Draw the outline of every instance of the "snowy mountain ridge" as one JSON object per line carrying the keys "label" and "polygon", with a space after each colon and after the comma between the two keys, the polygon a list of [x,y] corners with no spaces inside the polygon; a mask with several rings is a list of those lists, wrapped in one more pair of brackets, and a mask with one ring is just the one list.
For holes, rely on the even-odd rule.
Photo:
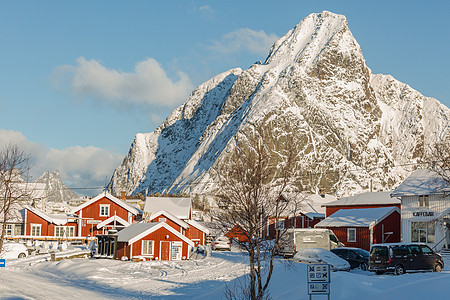
{"label": "snowy mountain ridge", "polygon": [[45,185],[45,193],[49,202],[61,203],[65,203],[69,200],[79,198],[79,196],[63,183],[60,176],[59,171],[51,172],[47,171],[33,182],[38,183]]}
{"label": "snowy mountain ridge", "polygon": [[[370,185],[375,190],[389,190],[399,184],[411,170],[401,165],[419,162],[431,145],[448,135],[450,110],[434,98],[425,97],[407,85],[398,81],[389,75],[373,74],[367,65],[359,45],[349,30],[345,16],[325,12],[309,15],[284,36],[274,43],[264,64],[256,63],[246,70],[233,69],[218,75],[197,87],[190,95],[185,103],[173,111],[165,121],[152,133],[136,135],[129,152],[113,174],[109,188],[115,194],[125,191],[129,194],[161,192],[181,192],[207,193],[214,190],[213,168],[227,154],[224,150],[233,146],[235,136],[251,123],[263,126],[277,118],[282,118],[291,124],[295,131],[305,142],[298,150],[303,156],[301,163],[312,175],[302,183],[305,189],[314,191],[318,188],[341,195],[348,195],[368,190]],[[273,128],[279,133],[283,128]]]}

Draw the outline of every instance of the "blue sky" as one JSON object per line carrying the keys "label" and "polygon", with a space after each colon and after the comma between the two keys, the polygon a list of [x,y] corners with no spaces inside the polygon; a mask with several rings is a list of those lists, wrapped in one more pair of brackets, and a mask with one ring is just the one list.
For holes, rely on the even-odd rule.
{"label": "blue sky", "polygon": [[175,107],[183,103],[192,89],[213,76],[234,67],[248,68],[255,61],[264,60],[274,40],[282,36],[309,14],[325,10],[346,15],[352,33],[361,46],[368,65],[376,73],[390,74],[427,96],[434,97],[450,107],[450,28],[448,16],[450,1],[211,1],[6,1],[0,1],[0,145],[11,141],[23,145],[34,157],[33,178],[37,177],[45,170],[59,170],[65,182],[72,187],[103,186],[127,152],[136,133],[153,131]]}

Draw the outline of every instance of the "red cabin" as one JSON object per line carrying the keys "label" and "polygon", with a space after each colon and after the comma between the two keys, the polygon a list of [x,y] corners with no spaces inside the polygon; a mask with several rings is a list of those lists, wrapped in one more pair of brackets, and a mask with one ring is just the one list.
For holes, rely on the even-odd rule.
{"label": "red cabin", "polygon": [[331,229],[338,239],[347,247],[355,247],[370,250],[370,246],[373,244],[400,242],[400,229],[401,217],[400,210],[396,207],[381,207],[379,208],[353,209],[342,209],[322,221],[315,226],[317,228],[326,228]]}
{"label": "red cabin", "polygon": [[135,223],[122,230],[117,233],[117,251],[115,257],[119,259],[123,257],[130,259],[155,260],[177,260],[188,259],[194,243],[166,223],[164,222],[155,222],[153,223]]}
{"label": "red cabin", "polygon": [[63,214],[47,214],[33,207],[27,206],[25,209],[25,226],[24,235],[39,237],[39,236],[54,237],[59,237],[63,238],[69,237],[73,237],[77,235],[77,227],[76,216]]}

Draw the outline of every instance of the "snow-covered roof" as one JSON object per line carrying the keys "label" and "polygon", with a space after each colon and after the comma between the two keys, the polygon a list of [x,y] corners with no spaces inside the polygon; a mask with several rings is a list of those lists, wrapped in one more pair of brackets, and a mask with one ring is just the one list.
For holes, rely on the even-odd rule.
{"label": "snow-covered roof", "polygon": [[111,217],[96,225],[98,229],[99,229],[115,221],[125,226],[126,227],[130,225],[127,221],[116,215],[111,216]]}
{"label": "snow-covered roof", "polygon": [[175,197],[147,197],[144,208],[144,212],[151,214],[155,212],[158,212],[163,210],[175,216],[180,219],[189,219],[191,208],[191,198]]}
{"label": "snow-covered roof", "polygon": [[101,199],[105,197],[122,207],[128,211],[135,215],[139,214],[140,210],[130,205],[118,198],[105,191],[102,192],[102,193],[88,201],[80,205],[71,211],[73,212],[71,213],[76,213],[82,209]]}
{"label": "snow-covered roof", "polygon": [[160,228],[163,227],[191,246],[194,246],[194,243],[189,239],[164,222],[156,222],[154,223],[135,223],[123,229],[117,233],[118,238],[117,241],[120,242],[128,242],[128,244],[131,244]]}
{"label": "snow-covered roof", "polygon": [[348,206],[369,205],[391,205],[389,204],[396,205],[401,204],[401,201],[390,196],[391,192],[366,192],[353,196],[340,198],[339,200],[323,204],[324,207],[333,206]]}
{"label": "snow-covered roof", "polygon": [[73,220],[76,217],[70,214],[47,214],[37,209],[30,206],[26,206],[25,209],[27,209],[48,222],[58,225],[64,225],[69,221]]}
{"label": "snow-covered roof", "polygon": [[158,212],[150,215],[150,220],[152,220],[158,217],[159,216],[163,215],[167,217],[174,222],[179,225],[183,228],[185,228],[185,229],[189,227],[187,223],[184,221],[176,217],[168,212],[164,210],[162,210]]}
{"label": "snow-covered roof", "polygon": [[187,223],[192,226],[197,228],[198,229],[202,231],[206,234],[210,234],[210,231],[205,227],[199,223],[193,220],[188,220],[190,219],[186,220]]}
{"label": "snow-covered roof", "polygon": [[380,208],[351,209],[342,209],[336,212],[327,218],[315,225],[315,227],[370,227],[375,225],[391,214],[392,212],[396,211],[400,214],[400,210],[396,207],[382,207]]}
{"label": "snow-covered roof", "polygon": [[391,197],[412,196],[418,195],[422,195],[441,194],[446,192],[450,192],[450,184],[442,179],[438,174],[434,172],[427,169],[420,169],[415,171],[407,178],[391,193]]}
{"label": "snow-covered roof", "polygon": [[331,202],[336,201],[337,197],[327,194],[325,194],[323,198],[320,194],[308,194],[307,196],[305,205],[302,207],[302,211],[309,217],[313,214],[320,214],[325,217],[325,210],[324,205]]}

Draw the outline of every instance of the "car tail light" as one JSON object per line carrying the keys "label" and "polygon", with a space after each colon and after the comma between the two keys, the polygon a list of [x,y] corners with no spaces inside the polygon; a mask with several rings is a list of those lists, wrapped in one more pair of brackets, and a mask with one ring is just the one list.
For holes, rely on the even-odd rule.
{"label": "car tail light", "polygon": [[213,244],[217,244],[216,245],[220,243],[216,242]]}
{"label": "car tail light", "polygon": [[292,248],[294,248],[294,252],[296,252],[296,245],[294,243],[294,247]]}
{"label": "car tail light", "polygon": [[392,263],[391,262],[391,259],[389,257],[386,262],[388,264]]}
{"label": "car tail light", "polygon": [[231,245],[229,244],[231,243],[227,242],[228,245]]}

